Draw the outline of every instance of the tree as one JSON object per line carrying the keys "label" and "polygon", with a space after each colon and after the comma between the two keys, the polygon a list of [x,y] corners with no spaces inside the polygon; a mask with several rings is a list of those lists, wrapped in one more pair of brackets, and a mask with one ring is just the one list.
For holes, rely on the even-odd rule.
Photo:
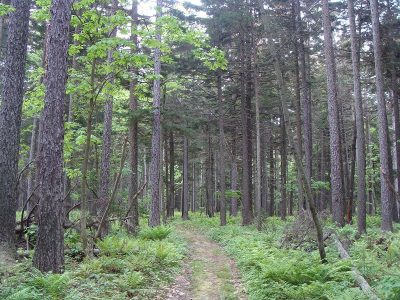
{"label": "tree", "polygon": [[[156,77],[154,81],[153,92],[153,122],[152,133],[151,156],[150,176],[151,192],[151,210],[149,224],[152,227],[160,225],[160,190],[159,186],[160,176],[160,165],[161,143],[161,113],[160,109],[161,89],[160,87],[161,83],[161,50],[159,45],[154,50],[154,72]],[[156,15],[156,40],[161,44],[161,37],[160,26],[157,22],[159,22],[162,15],[163,0],[157,0]]]}
{"label": "tree", "polygon": [[64,109],[67,72],[67,55],[69,35],[69,25],[71,18],[72,0],[52,1],[51,12],[51,18],[48,35],[47,54],[47,66],[45,80],[46,89],[44,109],[42,115],[42,119],[47,121],[42,123],[39,145],[39,180],[40,184],[39,221],[39,227],[37,238],[36,249],[33,260],[34,266],[44,272],[51,271],[57,273],[62,272],[64,267],[64,226],[63,200],[64,196],[63,189],[63,149],[64,127]]}
{"label": "tree", "polygon": [[[129,130],[130,152],[130,163],[131,175],[129,189],[129,199],[130,199],[132,208],[129,215],[132,218],[128,220],[128,230],[136,233],[139,223],[138,200],[133,198],[137,192],[138,188],[138,122],[133,116],[130,122]],[[132,3],[131,19],[132,17],[131,28],[131,39],[133,46],[132,53],[136,53],[138,45],[138,36],[135,32],[138,25],[138,1],[133,0]],[[129,88],[130,97],[129,106],[134,114],[138,108],[138,103],[135,89],[137,86],[137,73],[135,68],[134,68],[131,75],[132,77]]]}
{"label": "tree", "polygon": [[337,97],[336,66],[335,62],[331,28],[331,24],[329,8],[329,0],[323,0],[322,3],[323,18],[324,38],[324,48],[326,68],[328,101],[328,115],[330,138],[331,179],[331,186],[332,208],[333,219],[337,225],[342,226],[344,225],[344,201],[343,178],[343,170],[341,150],[340,130],[339,119],[339,107]]}
{"label": "tree", "polygon": [[352,61],[355,108],[356,122],[356,151],[357,167],[358,185],[357,189],[358,211],[358,232],[361,234],[366,232],[366,183],[365,179],[366,173],[365,143],[364,122],[360,77],[359,50],[359,37],[357,36],[355,20],[354,5],[352,0],[347,0],[348,10],[348,15],[350,28]]}
{"label": "tree", "polygon": [[[99,203],[98,216],[101,218],[105,211],[107,207],[109,199],[110,189],[110,172],[112,140],[112,126],[113,104],[113,98],[111,94],[108,94],[104,106],[104,116],[103,145],[102,150],[101,169],[100,179],[99,194]],[[109,225],[108,221],[105,221],[102,228],[100,228],[100,237],[104,237],[108,233],[109,229]],[[118,0],[113,0],[111,9],[110,14],[114,14],[118,6]],[[107,55],[107,59],[110,64],[113,62],[113,51],[109,50]],[[110,37],[115,37],[117,33],[117,28],[113,28],[113,30],[109,33]],[[114,84],[114,78],[115,74],[110,73],[110,84]]]}
{"label": "tree", "polygon": [[30,8],[31,0],[13,0],[10,4],[14,7],[15,11],[10,14],[9,29],[7,43],[7,52],[4,67],[2,98],[0,110],[0,217],[0,260],[6,262],[10,262],[14,260],[15,252],[15,235],[17,200],[18,172],[18,163],[20,144],[20,137],[22,106],[24,93],[24,88],[25,66],[27,51]]}
{"label": "tree", "polygon": [[224,110],[223,106],[222,83],[222,77],[219,72],[217,75],[217,89],[218,107],[219,119],[218,117],[219,137],[219,163],[218,167],[219,173],[220,195],[220,223],[222,226],[226,225],[226,212],[225,193],[226,189],[225,170],[225,144],[224,121]]}
{"label": "tree", "polygon": [[372,24],[373,42],[375,69],[376,98],[378,109],[378,127],[379,145],[380,167],[381,191],[382,221],[381,227],[383,231],[393,231],[392,222],[392,202],[390,188],[390,167],[389,163],[388,126],[386,107],[383,73],[382,68],[382,58],[381,39],[379,25],[379,21],[378,0],[370,0],[371,18]]}

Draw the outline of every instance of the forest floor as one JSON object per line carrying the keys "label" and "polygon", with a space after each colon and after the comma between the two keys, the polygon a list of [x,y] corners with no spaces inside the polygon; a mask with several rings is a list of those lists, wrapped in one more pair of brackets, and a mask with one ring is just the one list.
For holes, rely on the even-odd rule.
{"label": "forest floor", "polygon": [[175,227],[177,232],[188,242],[188,255],[184,263],[183,270],[176,278],[173,284],[166,289],[163,299],[168,300],[228,300],[233,299],[246,300],[247,298],[245,291],[241,283],[238,270],[234,261],[228,257],[222,247],[205,236],[199,230],[180,224]]}

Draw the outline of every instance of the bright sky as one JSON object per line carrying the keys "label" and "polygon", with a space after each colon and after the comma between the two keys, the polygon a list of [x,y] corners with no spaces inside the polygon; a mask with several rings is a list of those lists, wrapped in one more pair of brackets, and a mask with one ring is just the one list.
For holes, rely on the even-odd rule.
{"label": "bright sky", "polygon": [[[142,0],[140,1],[139,2],[139,14],[149,16],[154,16],[155,12],[156,0]],[[187,2],[191,3],[195,5],[201,5],[201,0],[177,0],[176,3],[176,7],[183,10],[183,3]],[[197,15],[204,17],[206,15],[200,14]]]}

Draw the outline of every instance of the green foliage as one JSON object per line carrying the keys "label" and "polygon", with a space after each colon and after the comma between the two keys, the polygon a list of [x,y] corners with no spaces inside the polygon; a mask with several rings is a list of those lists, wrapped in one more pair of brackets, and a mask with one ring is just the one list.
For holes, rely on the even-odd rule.
{"label": "green foliage", "polygon": [[65,299],[70,300],[93,299],[153,299],[158,289],[171,281],[179,270],[182,259],[186,250],[186,246],[170,227],[163,227],[159,230],[144,228],[145,236],[132,237],[118,223],[112,223],[112,234],[97,243],[99,250],[99,256],[81,261],[71,254],[73,249],[79,252],[81,247],[78,233],[72,232],[67,232],[65,237],[68,256],[65,274],[42,274],[27,264],[18,264],[16,268],[11,271],[11,276],[1,278],[0,293],[0,299],[15,300],[52,300]]}
{"label": "green foliage", "polygon": [[201,218],[193,215],[189,226],[200,228],[202,232],[207,232],[211,238],[222,244],[227,252],[235,259],[242,275],[250,299],[357,299],[366,299],[360,289],[354,287],[354,282],[350,274],[351,262],[339,260],[336,252],[328,251],[329,264],[321,264],[317,251],[307,252],[299,250],[281,248],[280,241],[287,223],[277,218],[268,218],[262,232],[258,232],[255,227],[240,227],[240,218],[228,218],[229,225],[220,227],[218,218]]}
{"label": "green foliage", "polygon": [[154,240],[152,241],[158,240],[162,240],[166,238],[171,232],[171,228],[167,226],[157,226],[159,227],[151,228],[147,228],[143,230],[140,231],[140,237],[145,240]]}

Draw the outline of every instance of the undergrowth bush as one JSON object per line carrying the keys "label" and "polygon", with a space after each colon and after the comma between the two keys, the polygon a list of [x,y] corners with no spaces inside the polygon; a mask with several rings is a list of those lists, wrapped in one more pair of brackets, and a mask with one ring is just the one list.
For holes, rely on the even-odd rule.
{"label": "undergrowth bush", "polygon": [[81,251],[79,235],[73,232],[66,232],[66,261],[67,261],[65,274],[42,274],[33,268],[29,260],[17,265],[14,269],[10,271],[8,276],[0,279],[0,300],[56,300],[60,299],[71,300],[94,299],[153,299],[156,292],[175,278],[186,250],[186,246],[182,238],[176,235],[171,227],[149,228],[144,228],[137,237],[128,234],[125,229],[117,224],[112,224],[112,233],[96,244],[99,250],[98,257],[87,258],[82,261],[72,254],[74,250]]}

